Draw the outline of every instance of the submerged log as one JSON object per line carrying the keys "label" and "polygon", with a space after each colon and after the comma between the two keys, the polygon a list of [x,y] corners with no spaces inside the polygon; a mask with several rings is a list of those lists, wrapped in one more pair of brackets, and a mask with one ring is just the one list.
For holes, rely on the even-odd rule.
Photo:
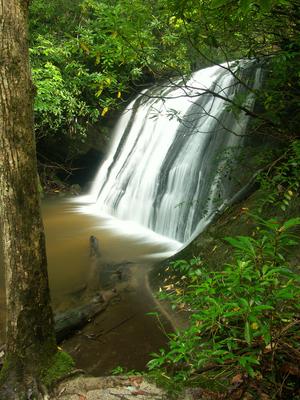
{"label": "submerged log", "polygon": [[81,329],[95,317],[107,308],[109,302],[95,302],[93,303],[87,304],[67,311],[62,313],[57,314],[54,318],[55,322],[55,330],[56,338],[58,343],[65,339],[71,335],[77,330]]}

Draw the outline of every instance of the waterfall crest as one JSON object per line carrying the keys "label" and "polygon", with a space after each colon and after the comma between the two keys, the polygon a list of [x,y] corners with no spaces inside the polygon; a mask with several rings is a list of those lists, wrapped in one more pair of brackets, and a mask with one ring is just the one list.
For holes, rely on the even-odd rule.
{"label": "waterfall crest", "polygon": [[244,142],[249,118],[243,111],[236,116],[230,105],[242,98],[248,109],[254,108],[254,94],[246,91],[239,79],[255,90],[261,86],[261,70],[252,66],[248,61],[231,68],[239,75],[238,81],[232,72],[223,66],[213,66],[194,73],[190,79],[144,91],[124,111],[117,124],[112,144],[105,161],[99,169],[89,196],[84,200],[96,205],[100,212],[104,212],[126,221],[134,221],[160,234],[181,242],[187,241],[191,236],[208,222],[221,203],[231,198],[237,190],[237,184],[228,171],[228,160],[234,165],[233,149],[236,156]]}

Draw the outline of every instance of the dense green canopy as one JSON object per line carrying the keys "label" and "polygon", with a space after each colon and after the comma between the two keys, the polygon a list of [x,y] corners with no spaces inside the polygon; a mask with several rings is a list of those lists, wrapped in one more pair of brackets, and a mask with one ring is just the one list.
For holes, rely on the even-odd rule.
{"label": "dense green canopy", "polygon": [[294,111],[299,104],[299,50],[300,46],[299,23],[299,2],[287,0],[199,0],[195,1],[169,0],[148,1],[142,0],[54,0],[50,2],[34,0],[31,6],[31,56],[34,81],[38,90],[35,105],[37,138],[59,134],[76,141],[84,141],[87,126],[103,119],[131,95],[150,82],[188,73],[205,66],[241,58],[256,58],[268,64],[268,80],[263,91],[256,94],[264,108],[264,130],[270,126],[272,130],[288,136],[293,136],[299,123]]}

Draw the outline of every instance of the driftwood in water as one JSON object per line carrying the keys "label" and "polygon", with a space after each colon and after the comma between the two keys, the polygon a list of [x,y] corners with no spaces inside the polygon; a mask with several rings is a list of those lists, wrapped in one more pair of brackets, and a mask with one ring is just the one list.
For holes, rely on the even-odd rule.
{"label": "driftwood in water", "polygon": [[100,284],[100,262],[99,264],[100,256],[99,243],[98,239],[94,236],[90,236],[89,240],[90,262],[87,284],[86,292],[88,293],[92,293],[98,290],[99,290]]}
{"label": "driftwood in water", "polygon": [[93,235],[89,237],[90,253],[90,257],[94,256],[99,257],[100,257],[100,252],[99,243],[98,239],[94,236]]}
{"label": "driftwood in water", "polygon": [[108,302],[95,302],[93,303],[84,305],[68,311],[55,315],[55,331],[57,342],[60,342],[68,337],[76,331],[84,326],[100,313],[106,309]]}

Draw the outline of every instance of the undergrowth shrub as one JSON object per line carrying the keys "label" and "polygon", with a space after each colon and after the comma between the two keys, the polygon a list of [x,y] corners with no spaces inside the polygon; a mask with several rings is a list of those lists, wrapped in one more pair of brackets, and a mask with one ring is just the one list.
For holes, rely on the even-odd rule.
{"label": "undergrowth shrub", "polygon": [[268,398],[299,399],[300,355],[300,275],[290,268],[286,255],[289,248],[298,244],[298,238],[294,232],[300,222],[300,218],[294,218],[281,223],[275,219],[265,220],[257,216],[251,216],[255,219],[257,227],[252,236],[226,237],[226,242],[233,248],[233,261],[223,267],[221,272],[208,271],[199,259],[175,261],[169,265],[178,279],[177,284],[166,285],[159,298],[170,300],[174,308],[182,309],[188,312],[190,316],[188,329],[170,335],[169,348],[153,355],[147,367],[157,376],[164,377],[173,389],[187,385],[213,388],[228,395],[235,390],[247,390],[257,400],[263,392],[273,395]]}

